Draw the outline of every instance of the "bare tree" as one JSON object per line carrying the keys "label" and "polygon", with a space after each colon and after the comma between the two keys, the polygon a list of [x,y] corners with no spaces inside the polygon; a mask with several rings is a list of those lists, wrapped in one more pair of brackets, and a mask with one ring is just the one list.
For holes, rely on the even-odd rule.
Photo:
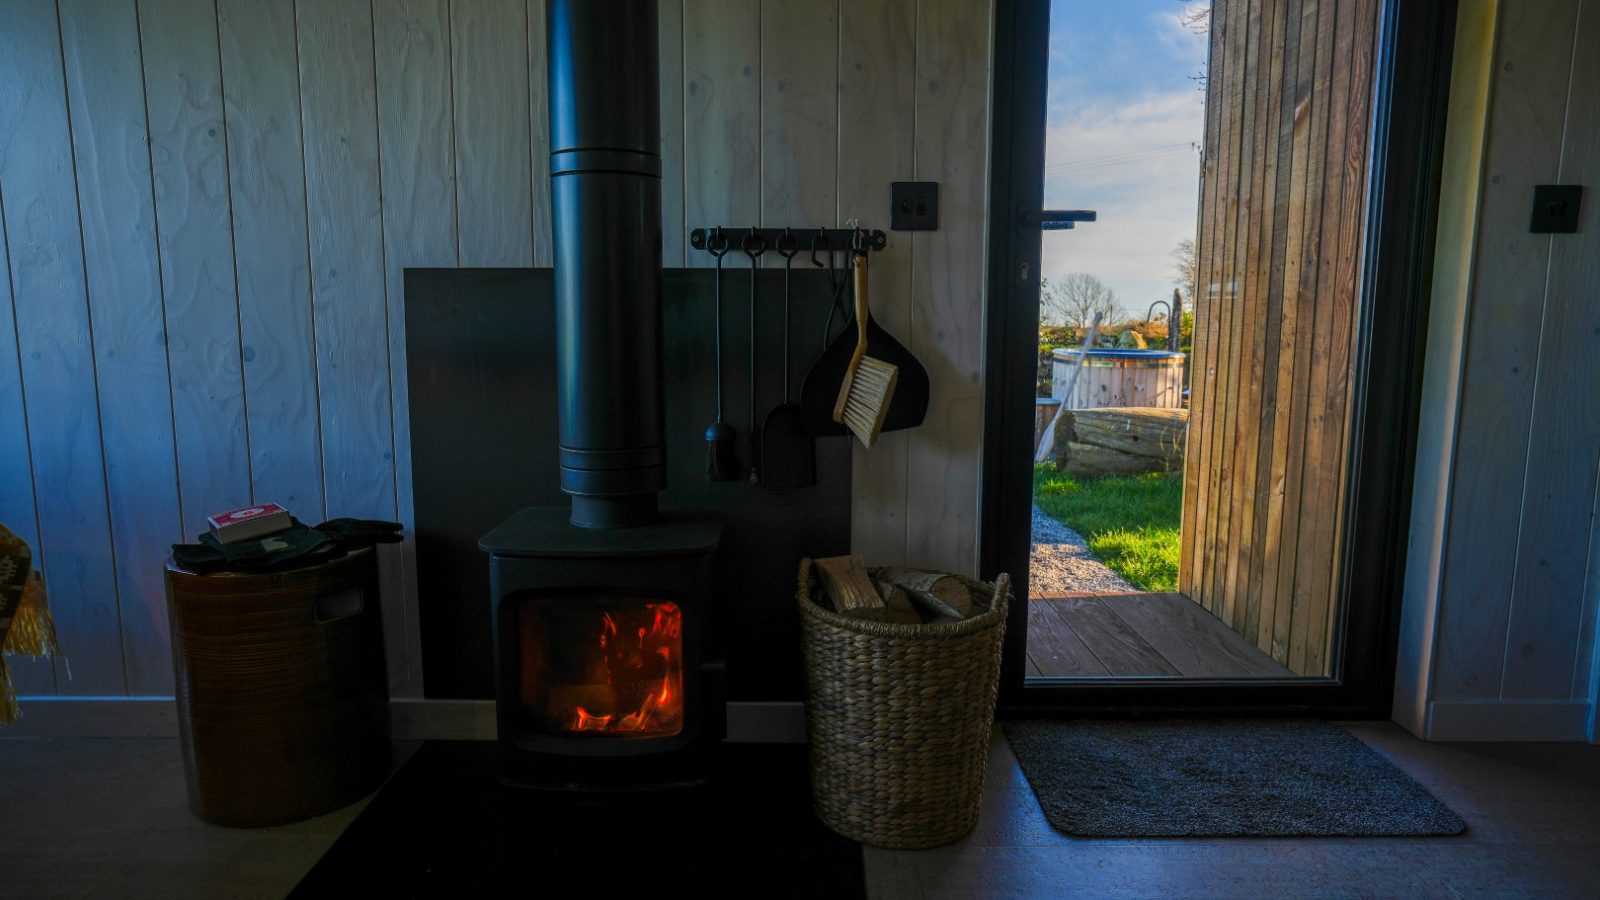
{"label": "bare tree", "polygon": [[1198,275],[1197,255],[1195,241],[1191,238],[1185,238],[1176,245],[1170,253],[1173,264],[1173,283],[1181,290],[1185,306],[1189,308],[1193,307]]}
{"label": "bare tree", "polygon": [[1047,317],[1055,322],[1081,330],[1089,326],[1098,313],[1107,322],[1118,320],[1123,315],[1116,293],[1093,275],[1085,273],[1071,273],[1057,281],[1045,280],[1042,286],[1041,307]]}

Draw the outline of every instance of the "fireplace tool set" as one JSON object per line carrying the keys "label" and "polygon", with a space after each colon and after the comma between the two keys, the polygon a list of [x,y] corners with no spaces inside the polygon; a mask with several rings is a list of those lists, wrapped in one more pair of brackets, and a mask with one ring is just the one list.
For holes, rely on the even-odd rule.
{"label": "fireplace tool set", "polygon": [[[851,433],[870,449],[881,432],[917,427],[925,416],[929,394],[927,372],[911,353],[870,316],[868,308],[867,256],[888,246],[884,232],[860,229],[730,228],[719,226],[691,231],[690,246],[709,253],[715,261],[717,406],[715,419],[707,429],[707,477],[714,481],[735,481],[747,477],[750,483],[771,487],[800,487],[815,483],[813,438]],[[750,346],[750,467],[744,471],[737,448],[738,435],[724,417],[722,362],[723,258],[737,250],[749,260]],[[823,352],[806,374],[797,403],[790,399],[790,279],[794,258],[808,249],[812,266],[828,269],[834,297],[823,333]],[[756,343],[758,295],[755,272],[762,254],[773,252],[784,260],[783,403],[769,413],[758,435]],[[848,259],[852,277],[842,275],[836,261],[841,252]],[[844,302],[847,287],[853,287],[853,305]],[[843,319],[845,328],[834,335],[834,320]]]}

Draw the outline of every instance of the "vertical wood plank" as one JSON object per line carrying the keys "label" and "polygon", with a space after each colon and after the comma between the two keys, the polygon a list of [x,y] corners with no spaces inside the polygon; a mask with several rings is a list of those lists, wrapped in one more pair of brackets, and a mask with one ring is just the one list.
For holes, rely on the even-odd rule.
{"label": "vertical wood plank", "polygon": [[1233,60],[1227,49],[1232,28],[1233,0],[1217,0],[1212,5],[1207,71],[1207,128],[1200,203],[1197,225],[1197,276],[1190,372],[1191,414],[1187,444],[1192,450],[1186,454],[1181,535],[1180,590],[1208,610],[1211,599],[1203,581],[1204,559],[1210,538],[1209,493],[1209,465],[1210,407],[1215,393],[1214,332],[1217,313],[1221,236],[1217,230],[1218,208],[1226,191],[1227,169],[1224,158],[1232,146],[1227,139],[1232,106],[1224,101],[1228,69]]}
{"label": "vertical wood plank", "polygon": [[239,322],[254,496],[263,501],[278,502],[312,524],[327,517],[322,482],[317,386],[294,13],[292,5],[241,0],[218,0],[218,26],[227,131],[228,166],[239,301]]}
{"label": "vertical wood plank", "polygon": [[1280,592],[1279,574],[1283,565],[1282,542],[1288,471],[1292,463],[1289,440],[1292,422],[1298,418],[1294,385],[1301,315],[1307,300],[1301,293],[1308,200],[1312,187],[1310,175],[1313,113],[1313,89],[1316,77],[1319,2],[1304,0],[1298,10],[1296,58],[1291,90],[1286,96],[1285,110],[1289,132],[1279,138],[1290,142],[1289,183],[1278,305],[1280,309],[1273,380],[1270,463],[1265,474],[1266,501],[1259,568],[1253,571],[1253,578],[1259,581],[1261,606],[1256,637],[1257,646],[1280,663],[1286,662],[1291,607],[1289,599]]}
{"label": "vertical wood plank", "polygon": [[[450,4],[457,199],[459,219],[459,254],[462,266],[529,266],[534,264],[534,205],[527,4],[524,0],[477,0]],[[548,183],[546,178],[544,200],[548,220]]]}
{"label": "vertical wood plank", "polygon": [[1522,501],[1519,491],[1504,489],[1505,482],[1521,483],[1526,462],[1540,326],[1551,248],[1550,236],[1527,234],[1527,200],[1535,184],[1553,182],[1559,171],[1560,133],[1566,96],[1550,86],[1565,83],[1572,61],[1568,52],[1550,53],[1551,46],[1569,47],[1577,22],[1577,0],[1533,5],[1506,3],[1501,9],[1477,249],[1467,347],[1468,366],[1462,384],[1459,432],[1474,439],[1458,441],[1441,590],[1451,600],[1440,607],[1434,699],[1496,699],[1500,694],[1516,547],[1505,531],[1519,519]]}
{"label": "vertical wood plank", "polygon": [[982,430],[982,355],[986,177],[991,4],[957,0],[921,0],[917,20],[916,178],[941,183],[941,230],[913,234],[913,282],[915,290],[909,346],[929,372],[931,402],[923,427],[909,432],[906,516],[916,526],[908,531],[907,563],[975,575],[979,464]]}
{"label": "vertical wood plank", "polygon": [[414,537],[415,529],[410,442],[404,303],[404,268],[409,267],[450,267],[458,265],[449,14],[448,0],[408,0],[373,5],[381,176],[384,187],[383,223],[386,307],[388,311],[391,408],[394,426],[397,513],[408,537],[400,546],[400,594],[397,615],[385,614],[386,647],[402,649],[389,657],[392,696],[423,695]]}
{"label": "vertical wood plank", "polygon": [[1232,468],[1236,474],[1231,502],[1233,527],[1226,579],[1229,593],[1236,598],[1231,628],[1243,634],[1254,634],[1260,610],[1251,607],[1252,586],[1248,579],[1254,550],[1254,528],[1259,442],[1262,426],[1262,376],[1267,334],[1267,291],[1272,263],[1271,242],[1276,203],[1278,107],[1281,103],[1284,3],[1269,4],[1262,13],[1260,61],[1253,90],[1255,97],[1255,164],[1252,174],[1252,200],[1248,226],[1240,236],[1245,253],[1243,339],[1237,354],[1241,373]]}
{"label": "vertical wood plank", "polygon": [[110,534],[81,233],[72,160],[73,154],[56,9],[51,1],[9,3],[0,37],[0,194],[4,198],[12,296],[30,448],[39,533],[33,546],[35,563],[49,580],[53,613],[65,651],[73,660],[70,679],[58,660],[57,688],[61,694],[123,694],[125,690],[116,579],[109,547]]}
{"label": "vertical wood plank", "polygon": [[1233,619],[1234,603],[1226,582],[1233,475],[1231,464],[1240,369],[1238,355],[1242,324],[1241,232],[1250,203],[1249,189],[1253,158],[1254,107],[1249,90],[1255,84],[1260,44],[1259,27],[1263,0],[1246,0],[1240,3],[1241,16],[1229,46],[1239,62],[1228,95],[1235,107],[1232,170],[1233,188],[1228,192],[1219,228],[1223,236],[1222,291],[1219,300],[1217,354],[1217,393],[1212,405],[1211,460],[1213,534],[1206,570],[1207,591],[1213,596],[1211,611],[1227,623]]}
{"label": "vertical wood plank", "polygon": [[820,227],[833,225],[836,217],[836,176],[839,166],[839,23],[836,3],[828,0],[761,0],[762,93],[761,98],[761,225],[765,227],[797,226]]}
{"label": "vertical wood plank", "polygon": [[678,267],[687,265],[687,226],[684,214],[684,152],[685,144],[684,121],[684,0],[658,0],[660,73],[661,145],[662,174],[663,266]]}
{"label": "vertical wood plank", "polygon": [[1327,392],[1331,365],[1332,331],[1338,327],[1333,314],[1338,286],[1337,275],[1341,241],[1348,216],[1357,212],[1343,206],[1346,169],[1343,164],[1351,115],[1357,114],[1350,100],[1356,25],[1355,0],[1341,0],[1336,15],[1330,95],[1332,104],[1328,136],[1327,161],[1322,174],[1323,214],[1317,240],[1320,248],[1317,263],[1315,312],[1309,351],[1309,390],[1305,414],[1307,420],[1299,534],[1296,550],[1289,669],[1298,673],[1308,673],[1316,654],[1310,645],[1316,632],[1316,623],[1325,619],[1328,610],[1327,579],[1320,571],[1326,558],[1324,542],[1332,542],[1332,529],[1327,527],[1328,503],[1337,474],[1326,465],[1327,430],[1330,426],[1328,410],[1320,405]]}
{"label": "vertical wood plank", "polygon": [[[1590,549],[1582,526],[1593,514],[1596,489],[1596,448],[1600,448],[1600,265],[1600,202],[1583,204],[1578,233],[1553,238],[1545,293],[1526,480],[1524,486],[1501,697],[1519,699],[1564,699],[1570,696],[1583,642],[1593,640],[1593,626],[1584,621],[1584,586]],[[1600,2],[1584,2],[1577,16],[1557,184],[1600,185],[1600,56],[1592,52],[1600,43]]]}
{"label": "vertical wood plank", "polygon": [[[7,236],[3,182],[0,182],[0,521],[32,548],[39,547],[39,530],[33,483],[33,467],[28,439],[28,429],[14,306],[11,289],[12,271]],[[15,656],[6,658],[15,689],[20,696],[54,695],[56,691],[54,670],[50,661]]]}
{"label": "vertical wood plank", "polygon": [[[760,5],[746,0],[687,0],[684,7],[684,209],[688,228],[715,226],[744,226],[757,223],[761,213],[760,46]],[[713,262],[706,253],[689,253],[689,266],[710,266]]]}
{"label": "vertical wood plank", "polygon": [[[838,160],[836,190],[838,225],[854,217],[877,228],[887,206],[886,186],[913,173],[916,89],[916,4],[893,0],[859,0],[840,5],[838,16]],[[907,551],[907,473],[910,432],[883,434],[870,451],[855,445],[852,456],[852,550],[881,565],[904,565]],[[886,229],[889,244],[870,261],[872,315],[902,341],[910,340],[913,285],[911,235]]]}
{"label": "vertical wood plank", "polygon": [[1301,515],[1305,489],[1305,451],[1309,417],[1304,413],[1310,397],[1311,343],[1314,335],[1318,277],[1324,221],[1325,171],[1331,145],[1327,135],[1335,106],[1332,81],[1337,4],[1328,0],[1319,0],[1314,72],[1310,88],[1310,141],[1306,174],[1307,209],[1302,232],[1297,296],[1301,298],[1296,318],[1295,351],[1288,403],[1301,412],[1291,417],[1286,466],[1274,627],[1274,646],[1284,649],[1281,662],[1288,666],[1295,639],[1294,622],[1298,597],[1295,591]]}
{"label": "vertical wood plank", "polygon": [[207,515],[251,503],[252,493],[228,182],[229,178],[216,21],[211,0],[155,0],[138,5],[165,309],[184,535],[191,537],[205,531]]}
{"label": "vertical wood plank", "polygon": [[526,14],[528,30],[530,160],[532,207],[533,267],[553,266],[552,210],[550,197],[548,79],[546,19],[546,0],[527,0]]}
{"label": "vertical wood plank", "polygon": [[313,295],[325,489],[329,515],[391,519],[396,515],[380,179],[376,118],[374,36],[369,4],[357,0],[341,0],[296,8]]}
{"label": "vertical wood plank", "polygon": [[1356,0],[1354,5],[1350,86],[1347,92],[1347,127],[1344,145],[1337,160],[1341,168],[1341,229],[1338,235],[1332,295],[1322,305],[1330,310],[1326,380],[1322,396],[1312,398],[1312,408],[1324,412],[1319,468],[1327,475],[1323,494],[1316,499],[1322,510],[1314,548],[1317,555],[1308,573],[1314,580],[1310,595],[1320,598],[1321,610],[1310,623],[1305,674],[1329,673],[1331,638],[1338,611],[1340,556],[1342,549],[1344,494],[1348,476],[1347,451],[1350,428],[1349,413],[1354,361],[1353,352],[1358,315],[1366,217],[1368,142],[1378,14],[1377,0]]}
{"label": "vertical wood plank", "polygon": [[173,682],[162,566],[173,542],[185,540],[179,508],[167,351],[161,337],[164,328],[148,138],[142,93],[138,22],[133,4],[65,0],[59,10],[86,268],[85,273],[92,328],[101,434],[105,445],[106,495],[120,609],[119,622],[129,694],[171,695]]}

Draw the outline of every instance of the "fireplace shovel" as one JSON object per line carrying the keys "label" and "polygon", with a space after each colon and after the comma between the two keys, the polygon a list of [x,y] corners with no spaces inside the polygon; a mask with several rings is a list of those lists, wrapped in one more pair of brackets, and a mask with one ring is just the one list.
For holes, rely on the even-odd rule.
{"label": "fireplace shovel", "polygon": [[784,260],[783,403],[769,412],[762,426],[760,444],[762,455],[759,482],[764,486],[778,488],[803,487],[815,484],[815,442],[804,426],[800,406],[792,401],[790,395],[790,309],[792,260],[799,251],[799,240],[787,231],[775,241],[774,249]]}

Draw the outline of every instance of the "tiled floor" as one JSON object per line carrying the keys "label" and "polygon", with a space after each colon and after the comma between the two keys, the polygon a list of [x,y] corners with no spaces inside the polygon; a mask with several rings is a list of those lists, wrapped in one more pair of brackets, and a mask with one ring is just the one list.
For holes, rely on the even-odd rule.
{"label": "tiled floor", "polygon": [[[865,851],[869,886],[873,898],[1132,897],[1600,897],[1600,747],[1568,744],[1425,744],[1389,724],[1353,725],[1352,730],[1426,785],[1467,820],[1470,831],[1462,837],[1429,839],[1117,840],[1068,838],[1050,829],[1003,738],[995,737],[982,816],[974,834],[953,846],[922,852]],[[0,898],[282,897],[361,809],[361,804],[297,825],[255,831],[202,824],[188,811],[176,741],[168,739],[0,739]]]}

